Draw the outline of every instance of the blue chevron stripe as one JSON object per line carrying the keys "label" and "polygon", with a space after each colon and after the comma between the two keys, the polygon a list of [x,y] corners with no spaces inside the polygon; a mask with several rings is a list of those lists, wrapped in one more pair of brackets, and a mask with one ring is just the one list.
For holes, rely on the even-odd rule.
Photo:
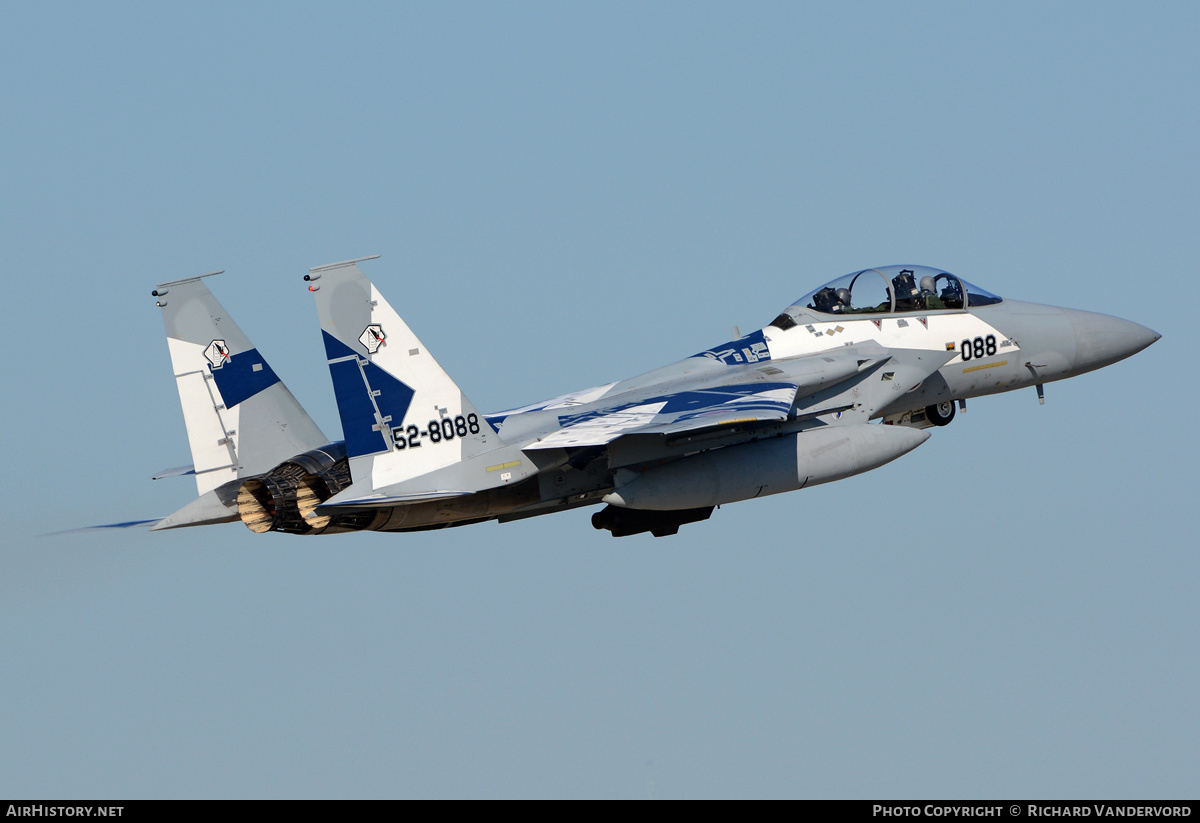
{"label": "blue chevron stripe", "polygon": [[[372,362],[362,359],[350,348],[323,330],[323,337],[343,430],[348,456],[355,457],[387,451],[389,447],[390,429],[401,425],[411,404],[415,392],[412,388]],[[376,418],[376,407],[385,420],[382,431]],[[378,393],[372,403],[372,392]]]}
{"label": "blue chevron stripe", "polygon": [[254,347],[231,357],[218,368],[209,367],[226,408],[232,408],[276,383],[281,382],[279,378]]}

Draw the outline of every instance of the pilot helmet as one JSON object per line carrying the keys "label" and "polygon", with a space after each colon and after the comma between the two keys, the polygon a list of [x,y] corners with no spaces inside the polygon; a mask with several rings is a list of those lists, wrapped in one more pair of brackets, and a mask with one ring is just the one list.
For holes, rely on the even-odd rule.
{"label": "pilot helmet", "polygon": [[960,282],[955,277],[949,277],[946,282],[946,286],[942,289],[941,298],[946,301],[952,300],[957,301],[962,301],[962,291]]}
{"label": "pilot helmet", "polygon": [[835,291],[836,298],[838,302],[847,307],[849,307],[851,303],[851,294],[848,288],[840,288]]}

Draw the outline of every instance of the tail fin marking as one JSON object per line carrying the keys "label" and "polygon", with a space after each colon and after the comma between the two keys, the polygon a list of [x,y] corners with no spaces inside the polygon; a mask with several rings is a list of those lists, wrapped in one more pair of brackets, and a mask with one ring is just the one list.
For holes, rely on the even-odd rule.
{"label": "tail fin marking", "polygon": [[[256,348],[252,348],[235,356],[227,356],[217,365],[209,364],[209,369],[227,407],[233,407],[277,383],[281,380],[261,356]],[[212,345],[222,342],[214,340]]]}
{"label": "tail fin marking", "polygon": [[352,458],[388,451],[391,447],[391,426],[399,427],[408,412],[414,393],[413,389],[373,363],[359,358],[357,354],[328,333],[322,331],[348,454]]}
{"label": "tail fin marking", "polygon": [[417,477],[484,453],[502,445],[493,427],[475,408],[374,285],[353,262],[313,268],[308,277],[314,295],[355,483],[377,489]]}

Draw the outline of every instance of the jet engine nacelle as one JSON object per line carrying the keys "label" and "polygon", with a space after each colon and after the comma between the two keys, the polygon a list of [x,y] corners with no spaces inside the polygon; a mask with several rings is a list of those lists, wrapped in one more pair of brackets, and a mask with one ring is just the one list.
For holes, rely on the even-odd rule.
{"label": "jet engine nacelle", "polygon": [[350,484],[350,473],[344,443],[337,443],[292,457],[267,473],[243,480],[238,490],[237,507],[239,517],[253,532],[260,533],[275,531],[297,534],[332,533],[367,529],[374,523],[378,512],[371,510],[340,514],[332,516],[315,512],[317,506]]}
{"label": "jet engine nacelle", "polygon": [[642,470],[617,470],[614,491],[602,499],[613,506],[654,511],[697,509],[799,489],[848,477],[884,465],[917,447],[930,437],[927,431],[908,427],[868,424],[823,427],[789,435],[713,450]]}

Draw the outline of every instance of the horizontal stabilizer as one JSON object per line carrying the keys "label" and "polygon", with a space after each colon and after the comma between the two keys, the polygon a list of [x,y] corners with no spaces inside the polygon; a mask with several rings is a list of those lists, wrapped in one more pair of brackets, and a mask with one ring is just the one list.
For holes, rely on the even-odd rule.
{"label": "horizontal stabilizer", "polygon": [[151,526],[161,521],[158,519],[142,520],[126,521],[117,523],[96,525],[48,533],[41,536],[53,536],[89,532],[106,531]]}
{"label": "horizontal stabilizer", "polygon": [[153,475],[151,479],[156,480],[172,477],[195,475],[195,470],[194,465],[188,465],[162,470]]}
{"label": "horizontal stabilizer", "polygon": [[210,490],[179,510],[157,522],[150,530],[154,531],[193,526],[207,525],[238,521],[238,515],[236,503],[237,484],[228,484],[225,488]]}

